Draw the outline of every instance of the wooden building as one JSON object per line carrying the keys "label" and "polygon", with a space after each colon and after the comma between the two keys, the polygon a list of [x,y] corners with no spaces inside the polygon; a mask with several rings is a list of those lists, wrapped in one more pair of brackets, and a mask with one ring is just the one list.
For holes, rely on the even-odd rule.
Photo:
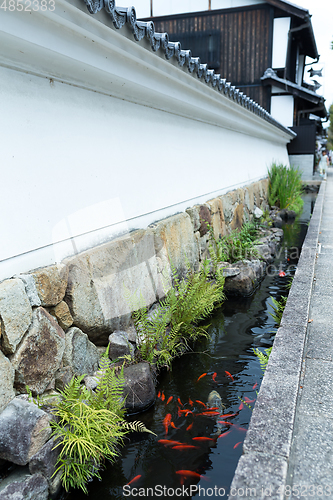
{"label": "wooden building", "polygon": [[[272,114],[280,123],[295,130],[298,135],[297,141],[291,143],[289,152],[293,155],[311,155],[311,169],[314,163],[315,133],[321,126],[321,119],[328,118],[324,99],[315,92],[315,87],[304,83],[305,59],[307,55],[318,63],[319,57],[309,11],[282,0],[238,0],[235,7],[165,16],[152,18],[157,32],[168,32],[170,41],[179,41],[184,49],[190,49],[193,56],[198,56],[205,63]],[[230,0],[225,0],[226,7],[231,4]]]}

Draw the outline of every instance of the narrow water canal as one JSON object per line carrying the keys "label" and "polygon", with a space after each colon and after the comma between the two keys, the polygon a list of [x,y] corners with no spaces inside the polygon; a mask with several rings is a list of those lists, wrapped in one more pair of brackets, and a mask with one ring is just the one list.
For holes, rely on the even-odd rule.
{"label": "narrow water canal", "polygon": [[[242,453],[242,445],[263,375],[258,359],[253,352],[254,347],[263,351],[272,345],[276,328],[270,313],[272,309],[270,296],[278,300],[283,295],[288,295],[287,285],[294,273],[298,256],[295,248],[300,249],[306,233],[308,223],[315,201],[315,194],[305,194],[303,214],[297,221],[284,228],[285,238],[270,271],[251,298],[230,297],[210,320],[209,338],[197,343],[195,350],[174,361],[172,371],[163,373],[159,378],[158,390],[161,394],[153,407],[143,414],[133,416],[141,421],[158,436],[140,434],[131,439],[123,449],[120,459],[112,466],[107,466],[102,473],[102,482],[95,480],[89,485],[89,498],[101,500],[122,499],[126,496],[122,487],[134,479],[130,487],[139,489],[156,488],[151,498],[167,498],[174,489],[174,498],[194,498],[200,495],[193,490],[193,495],[176,495],[180,488],[195,485],[205,489],[208,495],[214,498],[222,497],[223,488],[227,496],[238,460]],[[218,415],[204,415],[209,392],[216,390],[221,396],[226,417],[221,419]],[[79,491],[74,491],[62,497],[67,500],[80,500],[88,497]],[[163,421],[169,413],[175,428],[170,427],[166,436]],[[216,486],[220,494],[211,494]],[[278,276],[281,270],[285,272],[286,276]],[[164,440],[180,442],[170,443]]]}

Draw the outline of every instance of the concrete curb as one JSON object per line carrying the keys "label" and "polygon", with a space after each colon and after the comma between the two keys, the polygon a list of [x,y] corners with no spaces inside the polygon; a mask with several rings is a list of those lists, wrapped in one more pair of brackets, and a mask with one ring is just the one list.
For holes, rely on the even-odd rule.
{"label": "concrete curb", "polygon": [[277,332],[267,367],[253,412],[243,447],[244,454],[239,460],[231,486],[229,498],[242,499],[247,496],[254,498],[268,498],[276,500],[283,500],[287,477],[288,462],[290,454],[304,350],[308,324],[308,318],[317,252],[318,240],[326,187],[326,183],[322,182],[302,249],[297,268],[282,319],[280,327]]}

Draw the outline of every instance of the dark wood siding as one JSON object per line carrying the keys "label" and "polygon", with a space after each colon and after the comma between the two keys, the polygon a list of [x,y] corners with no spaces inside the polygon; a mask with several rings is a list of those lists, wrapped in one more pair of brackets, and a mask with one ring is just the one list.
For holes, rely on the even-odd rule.
{"label": "dark wood siding", "polygon": [[191,49],[193,56],[200,57],[201,61],[207,64],[217,72],[265,108],[269,110],[270,103],[269,90],[262,87],[260,78],[271,63],[272,12],[272,8],[266,4],[254,7],[239,9],[227,9],[215,11],[208,11],[153,19],[156,31],[161,32],[168,32],[171,41],[180,41],[184,49]]}

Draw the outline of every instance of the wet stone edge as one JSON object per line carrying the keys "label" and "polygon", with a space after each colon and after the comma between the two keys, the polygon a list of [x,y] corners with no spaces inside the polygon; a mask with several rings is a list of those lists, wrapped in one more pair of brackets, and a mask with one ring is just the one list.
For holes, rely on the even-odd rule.
{"label": "wet stone edge", "polygon": [[326,187],[326,183],[322,182],[302,249],[299,261],[280,326],[277,332],[268,364],[253,411],[248,430],[243,447],[243,454],[238,463],[230,489],[233,493],[232,498],[238,498],[237,491],[243,492],[248,488],[257,493],[253,497],[263,498],[263,488],[270,488],[269,497],[283,500],[287,477],[287,467],[290,453],[304,349],[308,323],[308,317],[316,259],[319,233]]}

